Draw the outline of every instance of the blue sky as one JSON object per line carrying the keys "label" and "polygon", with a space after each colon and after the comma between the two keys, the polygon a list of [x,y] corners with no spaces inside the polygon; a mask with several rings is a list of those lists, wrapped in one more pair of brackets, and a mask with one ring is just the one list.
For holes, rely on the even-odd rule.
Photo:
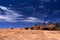
{"label": "blue sky", "polygon": [[60,22],[60,0],[0,0],[0,28],[12,28],[10,27],[17,28],[21,28],[27,26],[31,26],[35,23],[37,22],[40,23],[44,22],[48,23],[49,21],[54,22]]}

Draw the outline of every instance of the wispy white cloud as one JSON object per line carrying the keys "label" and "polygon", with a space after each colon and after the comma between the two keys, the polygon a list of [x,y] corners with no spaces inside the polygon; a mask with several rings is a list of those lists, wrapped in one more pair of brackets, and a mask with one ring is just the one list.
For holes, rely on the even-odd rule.
{"label": "wispy white cloud", "polygon": [[19,14],[16,12],[7,7],[1,6],[0,5],[0,9],[4,10],[5,14],[8,15],[17,16],[15,17],[20,16],[24,16],[20,14]]}
{"label": "wispy white cloud", "polygon": [[45,20],[45,23],[49,23],[50,21],[51,20],[47,20],[46,22]]}
{"label": "wispy white cloud", "polygon": [[58,14],[59,12],[60,14],[60,10],[55,10],[53,14],[54,15]]}
{"label": "wispy white cloud", "polygon": [[[23,18],[24,15],[21,14],[9,8],[2,6],[0,6],[0,9],[3,10],[4,10],[4,14],[3,16],[1,11],[0,14],[1,12],[0,17],[0,22],[34,22],[32,23],[37,22],[44,22],[44,20],[34,17],[29,17]],[[29,9],[29,8],[28,7],[28,9]]]}
{"label": "wispy white cloud", "polygon": [[32,6],[26,6],[18,9],[24,9],[26,11],[32,11],[30,10],[34,11],[37,9]]}
{"label": "wispy white cloud", "polygon": [[1,15],[3,13],[0,12],[0,22],[7,22],[5,21],[10,22],[16,21],[14,22],[18,21],[16,19],[19,17],[24,16],[18,13],[19,12],[14,11],[9,8],[2,6],[0,6],[0,9],[3,10],[4,10],[4,15]]}
{"label": "wispy white cloud", "polygon": [[48,17],[47,13],[41,13],[43,14],[39,13],[41,14],[35,13],[37,14],[33,14],[31,15],[36,16],[40,18],[41,20],[41,18],[45,18]]}
{"label": "wispy white cloud", "polygon": [[60,21],[60,18],[55,20],[56,22]]}
{"label": "wispy white cloud", "polygon": [[41,9],[46,7],[44,5],[40,5],[39,8],[41,8]]}
{"label": "wispy white cloud", "polygon": [[39,19],[39,18],[32,17],[28,17],[24,20],[21,21],[28,22],[44,22],[44,21]]}

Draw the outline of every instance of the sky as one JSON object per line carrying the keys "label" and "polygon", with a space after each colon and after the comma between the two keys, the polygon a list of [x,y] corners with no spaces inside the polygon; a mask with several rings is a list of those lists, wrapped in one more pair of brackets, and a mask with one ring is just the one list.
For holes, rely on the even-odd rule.
{"label": "sky", "polygon": [[31,26],[35,23],[39,23],[46,22],[44,23],[53,22],[55,23],[56,22],[60,22],[60,0],[0,0],[0,28],[22,28],[27,26]]}

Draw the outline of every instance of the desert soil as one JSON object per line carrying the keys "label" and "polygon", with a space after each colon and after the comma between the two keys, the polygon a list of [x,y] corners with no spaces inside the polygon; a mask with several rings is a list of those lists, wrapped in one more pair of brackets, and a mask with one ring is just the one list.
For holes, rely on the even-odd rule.
{"label": "desert soil", "polygon": [[0,40],[60,40],[60,31],[53,31],[41,30],[22,30],[17,28],[15,29],[0,29]]}

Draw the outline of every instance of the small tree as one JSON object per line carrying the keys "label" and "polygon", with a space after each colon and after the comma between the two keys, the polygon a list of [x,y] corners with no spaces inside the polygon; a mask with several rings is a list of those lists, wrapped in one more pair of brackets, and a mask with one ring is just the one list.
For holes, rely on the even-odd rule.
{"label": "small tree", "polygon": [[55,30],[55,24],[53,22],[49,22],[48,25],[48,29],[53,30]]}
{"label": "small tree", "polygon": [[59,30],[60,29],[59,26],[60,28],[60,23],[56,22],[55,25],[57,30]]}
{"label": "small tree", "polygon": [[15,28],[10,28],[13,29]]}
{"label": "small tree", "polygon": [[42,25],[46,26],[46,24],[47,23],[43,22]]}
{"label": "small tree", "polygon": [[36,22],[36,23],[33,24],[35,25],[30,28],[33,30],[39,30],[40,29],[39,25],[40,24]]}
{"label": "small tree", "polygon": [[28,28],[30,27],[25,27],[26,30],[30,29]]}

